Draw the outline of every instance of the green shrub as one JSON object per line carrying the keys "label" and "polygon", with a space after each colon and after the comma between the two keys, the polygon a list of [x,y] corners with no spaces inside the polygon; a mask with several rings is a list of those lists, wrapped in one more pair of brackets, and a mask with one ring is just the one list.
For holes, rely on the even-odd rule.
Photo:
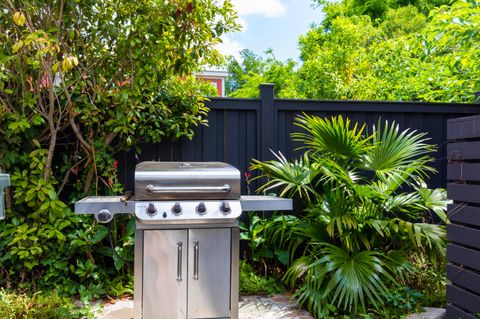
{"label": "green shrub", "polygon": [[32,296],[11,292],[1,289],[0,292],[0,318],[5,319],[70,319],[93,318],[93,315],[87,307],[79,307],[74,305],[71,299],[59,296],[59,295],[53,292],[47,293],[37,293]]}
{"label": "green shrub", "polygon": [[264,226],[268,240],[279,249],[286,249],[290,252],[289,267],[283,279],[292,286],[298,286],[296,296],[317,318],[321,318],[327,304],[335,306],[339,313],[351,315],[366,314],[369,307],[380,310],[389,300],[390,286],[398,285],[404,275],[413,269],[408,259],[415,252],[428,250],[443,257],[445,253],[445,227],[428,223],[431,210],[445,222],[446,192],[441,189],[429,189],[423,180],[435,171],[428,164],[434,160],[431,155],[435,147],[428,144],[425,135],[410,130],[400,131],[398,124],[386,122],[373,126],[369,135],[365,125],[361,126],[339,116],[328,119],[305,115],[296,119],[296,124],[304,131],[292,134],[294,141],[303,143],[305,152],[301,158],[288,162],[282,154],[276,154],[277,160],[264,162],[254,161],[253,169],[262,170],[261,178],[268,178],[268,182],[261,187],[259,191],[278,190],[281,196],[301,197],[306,208],[304,217],[287,216],[274,219]]}
{"label": "green shrub", "polygon": [[446,276],[446,259],[441,257],[436,260],[431,260],[423,253],[418,253],[408,257],[414,267],[414,271],[405,275],[405,285],[411,288],[422,292],[423,294],[420,303],[425,307],[446,307],[446,285],[447,281]]}
{"label": "green shrub", "polygon": [[197,81],[193,75],[202,65],[221,63],[221,58],[214,45],[223,33],[236,29],[236,14],[228,0],[218,5],[208,1],[112,1],[104,0],[54,1],[25,0],[21,1],[0,1],[0,169],[11,173],[12,185],[6,219],[0,223],[0,263],[5,271],[0,271],[0,286],[31,290],[53,289],[71,294],[80,294],[84,300],[106,293],[123,293],[118,281],[128,286],[132,271],[134,217],[116,217],[110,229],[95,222],[91,216],[77,216],[71,210],[73,202],[88,195],[119,195],[123,190],[117,175],[118,163],[114,157],[118,152],[136,148],[137,143],[154,143],[173,138],[192,138],[196,126],[206,124],[207,108],[204,104],[203,88],[212,89],[210,84]]}
{"label": "green shrub", "polygon": [[245,294],[265,294],[269,295],[278,294],[285,292],[285,290],[282,286],[274,277],[267,277],[257,274],[254,270],[251,265],[246,262],[242,260],[240,263],[239,284],[240,288],[240,293]]}

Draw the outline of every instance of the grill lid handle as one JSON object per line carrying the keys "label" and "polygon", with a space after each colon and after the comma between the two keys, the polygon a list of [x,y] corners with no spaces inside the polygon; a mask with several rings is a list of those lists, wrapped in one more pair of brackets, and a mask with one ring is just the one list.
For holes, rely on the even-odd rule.
{"label": "grill lid handle", "polygon": [[184,187],[180,186],[176,187],[168,187],[148,185],[145,188],[148,193],[225,193],[230,192],[231,188],[229,184],[226,184],[222,186],[188,186]]}

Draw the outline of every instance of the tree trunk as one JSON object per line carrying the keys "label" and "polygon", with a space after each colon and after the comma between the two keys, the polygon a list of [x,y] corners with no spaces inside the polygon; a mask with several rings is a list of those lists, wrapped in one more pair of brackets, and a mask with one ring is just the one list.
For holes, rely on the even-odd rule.
{"label": "tree trunk", "polygon": [[49,106],[47,118],[48,125],[50,133],[49,145],[45,167],[44,174],[44,179],[49,180],[51,176],[51,169],[57,137],[57,129],[54,121],[55,103],[54,80],[52,70],[52,57],[49,57],[48,61],[45,63],[48,81],[48,92]]}

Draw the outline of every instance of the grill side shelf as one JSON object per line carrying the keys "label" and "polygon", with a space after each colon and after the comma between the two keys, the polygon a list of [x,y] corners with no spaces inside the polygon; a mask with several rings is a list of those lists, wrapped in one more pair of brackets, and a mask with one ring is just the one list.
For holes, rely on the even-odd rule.
{"label": "grill side shelf", "polygon": [[240,200],[242,208],[242,211],[272,211],[293,210],[293,203],[292,199],[281,198],[273,196],[252,196],[241,196]]}
{"label": "grill side shelf", "polygon": [[76,202],[75,205],[75,214],[96,214],[103,210],[108,210],[112,215],[121,214],[134,214],[135,210],[135,205],[133,200],[122,201],[123,196],[90,196]]}

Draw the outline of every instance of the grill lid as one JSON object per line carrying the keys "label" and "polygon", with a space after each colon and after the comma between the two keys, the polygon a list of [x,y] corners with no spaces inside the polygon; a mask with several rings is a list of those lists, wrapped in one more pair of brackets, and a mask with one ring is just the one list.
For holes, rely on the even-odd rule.
{"label": "grill lid", "polygon": [[135,196],[136,200],[162,200],[181,199],[185,200],[200,199],[240,199],[240,172],[234,167],[228,164],[219,162],[152,162],[141,162],[136,166],[135,175]]}

